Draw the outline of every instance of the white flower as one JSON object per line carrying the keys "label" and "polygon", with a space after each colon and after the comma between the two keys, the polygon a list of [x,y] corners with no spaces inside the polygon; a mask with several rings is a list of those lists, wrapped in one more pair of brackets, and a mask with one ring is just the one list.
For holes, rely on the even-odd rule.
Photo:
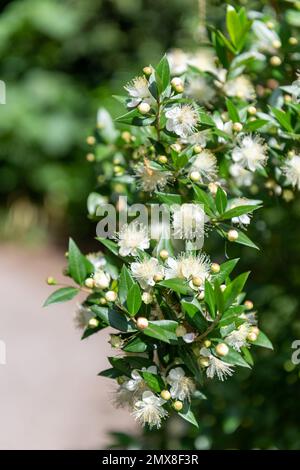
{"label": "white flower", "polygon": [[229,172],[233,178],[234,178],[237,185],[240,186],[251,186],[253,179],[253,173],[252,173],[248,170],[247,170],[240,165],[238,164],[231,164],[229,168]]}
{"label": "white flower", "polygon": [[266,163],[268,158],[266,153],[267,149],[266,145],[259,136],[244,135],[240,140],[237,146],[233,148],[232,154],[232,158],[234,162],[238,163],[245,168],[249,169],[250,171],[254,171],[258,169],[262,169]]}
{"label": "white flower", "polygon": [[167,57],[169,64],[170,70],[172,75],[180,75],[186,71],[187,69],[187,54],[183,51],[180,49],[172,49],[171,51],[167,53]]}
{"label": "white flower", "polygon": [[154,278],[156,274],[163,276],[164,274],[164,268],[160,265],[158,260],[153,257],[140,262],[135,262],[131,264],[131,270],[133,275],[138,281],[143,289],[147,289],[149,286],[153,286],[155,283]]}
{"label": "white flower", "polygon": [[186,334],[182,336],[183,341],[188,344],[189,344],[193,343],[196,337],[196,334],[192,332],[188,333],[186,333]]}
{"label": "white flower", "polygon": [[294,155],[293,157],[286,161],[284,166],[283,167],[283,171],[286,177],[287,183],[290,184],[300,190],[300,155]]}
{"label": "white flower", "polygon": [[177,399],[183,401],[187,398],[190,402],[191,395],[195,389],[195,384],[191,378],[185,376],[184,370],[180,367],[176,367],[170,371],[167,377],[167,381],[171,386],[170,391],[172,399]]}
{"label": "white flower", "polygon": [[189,78],[185,87],[185,95],[194,99],[200,103],[207,104],[212,101],[216,93],[214,89],[207,81],[203,76],[198,76],[196,77],[194,76]]}
{"label": "white flower", "polygon": [[196,109],[192,105],[184,104],[180,106],[174,106],[167,110],[165,114],[167,119],[166,126],[167,130],[175,133],[179,136],[184,138],[190,135],[195,131],[198,120],[198,115]]}
{"label": "white flower", "polygon": [[91,262],[95,269],[96,270],[103,267],[106,263],[105,257],[104,256],[102,252],[98,252],[94,253],[90,253],[86,255],[86,258]]}
{"label": "white flower", "polygon": [[173,235],[175,239],[179,239],[194,240],[195,238],[199,239],[204,236],[205,228],[205,223],[208,219],[201,205],[195,204],[186,203],[173,208]]}
{"label": "white flower", "polygon": [[297,75],[297,79],[293,82],[291,86],[292,92],[292,96],[293,100],[299,103],[300,93],[300,72],[298,71]]}
{"label": "white flower", "polygon": [[169,415],[162,405],[166,402],[163,399],[155,395],[150,391],[145,391],[142,396],[142,400],[137,401],[134,405],[134,410],[132,414],[136,420],[140,422],[143,425],[148,424],[151,430],[155,426],[158,430],[161,426],[161,421]]}
{"label": "white flower", "polygon": [[212,49],[206,48],[201,48],[203,49],[199,49],[196,53],[190,55],[188,59],[188,63],[194,67],[195,67],[201,71],[205,72],[209,72],[216,73],[217,70],[215,62],[216,56],[215,58],[214,52]]}
{"label": "white flower", "polygon": [[139,103],[144,102],[148,103],[150,106],[153,102],[153,98],[149,90],[149,85],[147,79],[143,76],[136,77],[123,88],[128,92],[131,99],[128,103],[128,107],[136,107]]}
{"label": "white flower", "polygon": [[207,255],[203,254],[198,255],[188,254],[183,253],[176,259],[172,258],[168,258],[167,262],[167,266],[165,275],[166,279],[177,278],[185,279],[189,281],[190,287],[197,290],[198,288],[193,285],[192,280],[194,278],[200,278],[202,286],[206,279],[210,278],[210,268],[211,264],[209,259]]}
{"label": "white flower", "polygon": [[[234,198],[228,202],[227,210],[233,209],[242,206],[256,205],[260,202],[256,200],[252,200],[245,198]],[[250,224],[251,220],[251,215],[246,213],[241,215],[234,217],[231,219],[233,224],[238,224],[241,226],[245,226]]]}
{"label": "white flower", "polygon": [[150,240],[148,234],[147,228],[136,222],[132,222],[129,224],[125,224],[121,229],[118,235],[118,245],[120,248],[118,253],[122,256],[126,256],[130,255],[137,256],[137,249],[144,250],[150,247]]}
{"label": "white flower", "polygon": [[200,351],[200,355],[208,358],[209,362],[209,364],[206,370],[206,376],[213,379],[215,375],[219,378],[218,379],[222,381],[233,374],[233,366],[219,359],[213,355],[209,349],[205,348],[201,348]]}
{"label": "white flower", "polygon": [[197,171],[200,173],[202,183],[211,181],[215,179],[218,171],[217,164],[217,160],[214,154],[210,150],[206,149],[196,155],[191,167],[190,172]]}
{"label": "white flower", "polygon": [[94,316],[90,310],[82,305],[78,303],[76,306],[76,309],[74,317],[74,321],[75,327],[79,329],[83,329],[87,327],[88,325],[89,320]]}
{"label": "white flower", "polygon": [[238,97],[247,101],[252,101],[255,97],[255,90],[250,80],[244,75],[239,76],[226,82],[223,87],[224,91],[227,96],[234,97]]}
{"label": "white flower", "polygon": [[139,179],[139,184],[142,190],[146,192],[151,192],[159,190],[163,190],[164,188],[172,178],[172,173],[168,171],[163,171],[159,169],[151,167],[147,164],[140,164],[135,168],[136,175]]}
{"label": "white flower", "polygon": [[[233,122],[230,120],[224,123],[220,116],[216,115],[212,117],[215,123],[217,128],[223,132],[227,134],[231,137],[233,133]],[[221,143],[227,142],[226,141],[226,139],[222,137],[218,137],[218,141]]]}
{"label": "white flower", "polygon": [[114,396],[113,403],[116,408],[128,408],[130,411],[132,408],[134,403],[135,393],[133,393],[126,388],[126,383],[120,385],[116,391]]}
{"label": "white flower", "polygon": [[94,284],[96,288],[105,289],[109,287],[110,281],[110,275],[102,270],[100,269],[98,269],[95,273],[93,278],[94,280]]}
{"label": "white flower", "polygon": [[243,324],[239,326],[239,328],[233,331],[225,338],[228,345],[230,346],[237,351],[240,352],[241,348],[245,346],[247,346],[247,336],[250,330],[250,325],[247,323],[243,323]]}
{"label": "white flower", "polygon": [[198,145],[204,148],[206,146],[208,138],[209,138],[209,131],[205,130],[203,131],[199,131],[192,134],[191,135],[184,138],[181,138],[180,140],[183,144],[194,145]]}

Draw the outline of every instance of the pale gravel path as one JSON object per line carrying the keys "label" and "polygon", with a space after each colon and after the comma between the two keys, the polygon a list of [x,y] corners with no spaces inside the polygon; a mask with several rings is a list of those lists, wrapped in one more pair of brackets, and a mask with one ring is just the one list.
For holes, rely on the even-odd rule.
{"label": "pale gravel path", "polygon": [[84,341],[80,342],[80,332],[73,327],[73,309],[75,302],[53,305],[43,309],[41,305],[52,289],[43,282],[48,275],[54,275],[61,279],[60,273],[64,260],[63,254],[52,248],[36,250],[3,244],[0,248],[0,282],[1,298],[0,317],[0,340],[5,340],[7,353],[7,365],[0,365],[0,449],[84,449],[103,448],[110,440],[107,435],[108,430],[129,431],[135,429],[132,419],[127,412],[114,409],[110,402],[111,398],[112,382],[108,379],[97,377],[97,373],[108,366],[106,357],[110,350],[105,332],[99,333]]}

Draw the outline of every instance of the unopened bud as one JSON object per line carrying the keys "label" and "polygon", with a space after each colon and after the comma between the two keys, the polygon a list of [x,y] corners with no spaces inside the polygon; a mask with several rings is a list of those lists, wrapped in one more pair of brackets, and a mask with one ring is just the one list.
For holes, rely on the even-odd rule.
{"label": "unopened bud", "polygon": [[164,164],[166,164],[168,161],[167,157],[164,155],[160,155],[158,158],[159,163]]}
{"label": "unopened bud", "polygon": [[130,143],[131,139],[132,136],[131,136],[130,132],[126,131],[124,131],[123,133],[122,131],[121,137],[126,143]]}
{"label": "unopened bud", "polygon": [[141,102],[138,106],[138,109],[141,114],[145,114],[149,113],[149,112],[151,108],[149,104],[145,102]]}
{"label": "unopened bud", "polygon": [[243,125],[239,122],[235,122],[234,124],[233,122],[233,130],[237,132],[239,132],[243,129]]}
{"label": "unopened bud", "polygon": [[169,252],[165,249],[164,249],[160,251],[159,255],[162,260],[166,260],[169,256]]}
{"label": "unopened bud", "polygon": [[272,56],[270,59],[270,64],[273,66],[280,66],[282,62],[280,58],[281,57],[276,56]]}
{"label": "unopened bud", "polygon": [[200,180],[201,176],[199,172],[197,171],[192,171],[190,174],[190,179],[194,182],[198,182]]}
{"label": "unopened bud", "polygon": [[90,145],[94,145],[96,141],[95,137],[93,136],[88,136],[86,140],[87,144]]}
{"label": "unopened bud", "polygon": [[187,332],[186,328],[182,325],[179,325],[176,329],[176,331],[175,332],[177,337],[181,337],[185,335]]}
{"label": "unopened bud", "polygon": [[220,272],[220,265],[217,263],[212,263],[211,267],[211,271],[216,274]]}
{"label": "unopened bud", "polygon": [[93,328],[97,328],[99,325],[99,320],[96,318],[91,318],[88,323],[89,327]]}
{"label": "unopened bud", "polygon": [[195,287],[200,287],[203,283],[203,282],[202,278],[198,276],[195,276],[192,278],[192,282]]}
{"label": "unopened bud", "polygon": [[86,156],[86,160],[89,162],[94,162],[95,160],[95,155],[92,153],[88,153]]}
{"label": "unopened bud", "polygon": [[257,339],[257,335],[253,332],[249,332],[248,336],[247,334],[247,339],[252,342],[256,341]]}
{"label": "unopened bud", "polygon": [[143,68],[143,72],[146,76],[150,76],[152,74],[153,70],[154,69],[150,66],[146,66]]}
{"label": "unopened bud", "polygon": [[225,356],[229,353],[229,349],[227,345],[224,343],[220,343],[215,347],[216,353],[220,356]]}
{"label": "unopened bud", "polygon": [[167,390],[162,390],[160,394],[161,398],[167,401],[170,400],[171,396],[170,392]]}
{"label": "unopened bud", "polygon": [[253,302],[249,300],[246,300],[244,303],[245,306],[247,310],[252,310],[253,308]]}
{"label": "unopened bud", "polygon": [[231,231],[230,229],[227,235],[227,237],[229,241],[235,241],[237,240],[239,235],[237,231],[237,230],[232,229]]}
{"label": "unopened bud", "polygon": [[255,115],[257,112],[257,110],[255,106],[249,106],[248,109],[248,113],[251,115]]}
{"label": "unopened bud", "polygon": [[203,343],[206,348],[209,348],[211,345],[211,341],[209,340],[205,340],[204,343]]}
{"label": "unopened bud", "polygon": [[201,153],[203,149],[202,148],[200,145],[195,145],[193,148],[194,153],[199,154],[197,153]]}
{"label": "unopened bud", "polygon": [[117,293],[114,291],[108,291],[107,293],[106,291],[105,297],[108,302],[114,302],[117,298]]}
{"label": "unopened bud", "polygon": [[163,275],[161,274],[155,274],[153,278],[155,282],[159,282],[163,280]]}
{"label": "unopened bud", "polygon": [[85,281],[85,286],[92,289],[94,286],[94,279],[92,278],[87,278]]}
{"label": "unopened bud", "polygon": [[178,412],[182,410],[183,406],[183,403],[180,401],[178,400],[173,403],[173,407],[177,412],[178,410]]}
{"label": "unopened bud", "polygon": [[201,356],[197,359],[198,366],[199,365],[201,367],[208,367],[209,365],[209,359],[207,357]]}
{"label": "unopened bud", "polygon": [[148,318],[143,317],[139,317],[137,320],[137,325],[138,329],[141,329],[142,330],[147,328],[149,324],[148,320],[146,319]]}
{"label": "unopened bud", "polygon": [[208,184],[208,188],[210,192],[213,196],[215,196],[219,187],[220,186],[216,183],[212,182]]}
{"label": "unopened bud", "polygon": [[142,295],[142,301],[147,305],[152,303],[153,301],[153,297],[150,293],[146,292],[145,291]]}
{"label": "unopened bud", "polygon": [[298,43],[298,39],[295,37],[290,37],[289,40],[288,39],[290,45],[297,45]]}
{"label": "unopened bud", "polygon": [[48,285],[56,285],[57,283],[57,282],[54,277],[49,276],[46,281]]}

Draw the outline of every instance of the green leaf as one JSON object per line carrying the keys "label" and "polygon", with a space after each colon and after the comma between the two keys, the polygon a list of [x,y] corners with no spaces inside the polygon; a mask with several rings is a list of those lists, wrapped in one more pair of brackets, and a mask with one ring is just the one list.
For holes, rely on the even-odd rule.
{"label": "green leaf", "polygon": [[220,187],[218,187],[215,200],[217,210],[221,216],[225,211],[227,206],[227,196],[223,189]]}
{"label": "green leaf", "polygon": [[251,367],[245,360],[240,353],[231,348],[229,348],[229,353],[223,358],[224,362],[226,362],[230,364],[240,366],[240,367],[251,368]]}
{"label": "green leaf", "polygon": [[191,291],[190,287],[186,284],[185,280],[178,278],[172,278],[174,279],[169,279],[159,282],[157,285],[168,288],[169,289],[174,291],[175,292],[186,295],[187,294],[191,292]]}
{"label": "green leaf", "polygon": [[115,310],[111,308],[103,307],[97,305],[93,305],[91,308],[92,312],[99,318],[104,325],[109,326],[123,332],[135,332],[136,330],[135,326],[134,326],[133,322],[128,320],[123,312]]}
{"label": "green leaf", "polygon": [[64,302],[72,299],[79,292],[79,288],[69,287],[65,287],[57,290],[50,295],[45,301],[43,306],[47,306],[54,303]]}
{"label": "green leaf", "polygon": [[119,256],[119,249],[117,243],[111,240],[104,238],[96,237],[97,240],[103,245],[111,251],[114,255]]}
{"label": "green leaf", "polygon": [[216,278],[221,285],[226,279],[235,267],[239,260],[239,258],[235,258],[237,259],[233,259],[221,264],[220,267],[220,272],[216,275],[214,276],[215,280]]}
{"label": "green leaf", "polygon": [[129,313],[133,316],[136,315],[140,308],[142,303],[142,300],[140,288],[138,284],[134,283],[130,288],[128,292],[127,300],[126,302]]}
{"label": "green leaf", "polygon": [[201,384],[203,383],[203,376],[202,372],[197,363],[194,355],[191,350],[187,347],[183,346],[178,348],[178,352],[180,357],[183,361],[184,364],[194,376],[196,381]]}
{"label": "green leaf", "polygon": [[248,132],[253,132],[259,129],[265,125],[268,124],[268,121],[264,119],[255,119],[255,120],[247,122],[248,123],[244,126],[244,130]]}
{"label": "green leaf", "polygon": [[182,418],[192,424],[197,428],[199,428],[199,426],[195,416],[193,412],[192,412],[189,404],[187,404],[183,409],[182,411],[178,413]]}
{"label": "green leaf", "polygon": [[164,329],[154,324],[151,323],[153,322],[149,322],[149,326],[145,329],[143,331],[144,334],[148,336],[159,340],[167,343],[171,343],[170,342],[168,335],[164,330]]}
{"label": "green leaf", "polygon": [[159,192],[157,192],[155,193],[159,200],[168,205],[179,204],[183,203],[182,202],[182,199],[180,195],[179,194],[165,193]]}
{"label": "green leaf", "polygon": [[83,255],[73,240],[70,237],[69,241],[68,260],[68,269],[69,273],[73,280],[79,284],[83,284],[88,275],[94,270],[91,264]]}
{"label": "green leaf", "polygon": [[237,297],[242,291],[250,272],[245,272],[237,277],[228,285],[224,291],[224,293],[225,309],[229,308],[236,299]]}
{"label": "green leaf", "polygon": [[235,243],[241,244],[259,250],[259,248],[246,234],[239,230],[237,230],[239,235],[237,240],[235,240]]}
{"label": "green leaf", "polygon": [[183,309],[185,313],[188,318],[187,319],[191,325],[196,327],[199,331],[203,331],[205,330],[207,326],[207,322],[204,318],[202,312],[201,306],[199,302],[196,298],[192,298],[194,299],[191,301],[186,300],[188,299],[182,299],[181,304]]}
{"label": "green leaf", "polygon": [[147,371],[141,373],[145,381],[151,390],[155,393],[160,393],[162,389],[163,391],[164,385],[164,383],[160,376],[151,373]]}
{"label": "green leaf", "polygon": [[211,195],[207,193],[197,186],[198,185],[193,184],[193,188],[195,195],[197,201],[202,203],[204,206],[205,213],[212,216],[214,215],[215,205],[214,200]]}
{"label": "green leaf", "polygon": [[239,113],[237,109],[234,104],[233,104],[231,100],[227,99],[226,100],[226,104],[228,112],[230,119],[234,122],[240,122],[240,118]]}
{"label": "green leaf", "polygon": [[149,322],[149,326],[142,332],[146,335],[160,340],[164,342],[177,341],[177,337],[175,331],[178,325],[177,321],[167,320],[159,320],[155,321]]}
{"label": "green leaf", "polygon": [[129,270],[128,269],[124,264],[121,270],[119,281],[119,288],[118,295],[119,293],[119,298],[122,304],[126,301],[128,294],[128,293],[130,289],[134,283],[134,281]]}
{"label": "green leaf", "polygon": [[127,343],[125,347],[123,347],[123,350],[127,352],[134,352],[141,353],[146,351],[147,347],[147,343],[146,343],[139,337],[135,337]]}
{"label": "green leaf", "polygon": [[168,61],[166,55],[164,55],[164,56],[159,63],[156,68],[155,74],[158,91],[160,93],[161,93],[166,89],[169,84],[170,80],[170,70]]}
{"label": "green leaf", "polygon": [[293,128],[291,124],[291,117],[289,114],[282,110],[274,107],[270,107],[271,110],[273,114],[282,127],[289,132],[293,132]]}
{"label": "green leaf", "polygon": [[222,219],[230,219],[234,217],[238,217],[244,214],[248,214],[260,208],[262,206],[259,204],[255,204],[257,205],[252,204],[254,205],[246,205],[240,206],[230,209],[222,214]]}
{"label": "green leaf", "polygon": [[122,375],[122,372],[114,368],[110,368],[105,370],[104,370],[99,373],[98,372],[98,376],[101,376],[113,379],[115,379]]}
{"label": "green leaf", "polygon": [[213,318],[215,317],[215,300],[214,291],[212,286],[208,280],[205,280],[205,301],[209,308],[210,313]]}
{"label": "green leaf", "polygon": [[264,333],[260,331],[256,340],[257,341],[252,341],[251,344],[258,346],[259,346],[273,350],[274,349],[272,343]]}

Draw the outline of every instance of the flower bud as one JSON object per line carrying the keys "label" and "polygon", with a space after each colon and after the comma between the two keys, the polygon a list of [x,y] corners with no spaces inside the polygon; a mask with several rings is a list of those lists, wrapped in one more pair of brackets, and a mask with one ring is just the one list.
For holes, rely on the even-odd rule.
{"label": "flower bud", "polygon": [[173,407],[177,412],[178,410],[178,412],[182,410],[183,406],[183,403],[181,401],[177,400],[173,403]]}
{"label": "flower bud", "polygon": [[126,131],[124,131],[121,133],[121,137],[126,143],[130,143],[131,139],[132,136],[131,136],[130,132]]}
{"label": "flower bud", "polygon": [[209,340],[205,340],[203,344],[206,348],[209,348],[211,345],[211,341]]}
{"label": "flower bud", "polygon": [[272,42],[272,46],[276,49],[279,49],[281,46],[281,42],[277,39]]}
{"label": "flower bud", "polygon": [[138,329],[144,330],[145,329],[148,327],[149,323],[147,319],[148,318],[143,317],[139,317],[137,320],[137,325]]}
{"label": "flower bud", "polygon": [[192,282],[195,287],[200,287],[203,283],[202,278],[197,276],[193,276],[192,278]]}
{"label": "flower bud", "polygon": [[105,297],[108,302],[114,302],[117,298],[117,293],[114,291],[108,291],[107,293],[106,291]]}
{"label": "flower bud", "polygon": [[243,129],[243,125],[239,122],[237,122],[233,123],[233,127],[232,125],[234,131],[239,132]]}
{"label": "flower bud", "polygon": [[162,260],[166,260],[169,256],[169,252],[165,249],[164,249],[160,251],[159,255]]}
{"label": "flower bud", "polygon": [[205,296],[205,295],[204,291],[201,291],[198,296],[199,301],[200,300],[203,300]]}
{"label": "flower bud", "polygon": [[113,348],[115,348],[119,349],[122,345],[123,342],[121,338],[117,335],[112,334],[111,333],[109,342]]}
{"label": "flower bud", "polygon": [[219,185],[216,183],[212,182],[208,184],[208,188],[211,194],[214,196],[216,195]]}
{"label": "flower bud", "polygon": [[290,95],[286,94],[284,96],[284,101],[287,102],[287,103],[292,101],[292,97]]}
{"label": "flower bud", "polygon": [[193,182],[197,182],[199,181],[201,177],[199,172],[197,171],[192,171],[190,174],[190,178]]}
{"label": "flower bud", "polygon": [[225,284],[221,284],[220,287],[221,291],[224,292],[226,288],[226,285]]}
{"label": "flower bud", "polygon": [[259,332],[259,328],[256,326],[252,326],[250,330],[250,332],[256,334],[258,337]]}
{"label": "flower bud", "polygon": [[92,136],[88,136],[86,139],[87,144],[89,145],[93,145],[97,142],[96,141],[95,137],[91,135]]}
{"label": "flower bud", "polygon": [[176,144],[172,144],[171,147],[172,149],[178,153],[181,152],[182,147],[181,146],[179,143],[174,143]]}
{"label": "flower bud", "polygon": [[251,115],[255,115],[257,112],[257,110],[255,106],[249,106],[248,109],[248,113]]}
{"label": "flower bud", "polygon": [[273,22],[272,21],[268,21],[267,20],[266,25],[269,29],[274,29],[274,25],[275,26]]}
{"label": "flower bud", "polygon": [[168,161],[167,157],[165,155],[161,155],[157,157],[159,158],[158,159],[159,163],[164,164],[166,164]]}
{"label": "flower bud", "polygon": [[247,339],[252,342],[256,341],[257,339],[257,335],[253,332],[249,332],[248,336],[247,334]]}
{"label": "flower bud", "polygon": [[162,390],[160,394],[161,398],[167,401],[170,400],[171,396],[170,392],[167,390]]}
{"label": "flower bud", "polygon": [[181,337],[185,335],[187,332],[186,328],[182,325],[179,325],[176,329],[176,331],[175,332],[177,337]]}
{"label": "flower bud", "polygon": [[217,263],[212,263],[211,267],[211,271],[216,274],[220,272],[220,265]]}
{"label": "flower bud", "polygon": [[54,277],[49,276],[46,281],[48,285],[56,285],[57,283],[57,282]]}
{"label": "flower bud", "polygon": [[143,72],[146,76],[150,76],[152,74],[153,70],[154,69],[150,66],[146,66],[143,68]]}
{"label": "flower bud", "polygon": [[93,328],[97,328],[99,325],[99,320],[96,318],[91,318],[88,323],[89,327]]}
{"label": "flower bud", "polygon": [[270,64],[273,66],[280,66],[282,62],[280,58],[281,57],[276,56],[272,56],[270,59]]}
{"label": "flower bud", "polygon": [[253,302],[249,300],[246,300],[244,303],[245,306],[247,310],[252,310],[253,308]]}
{"label": "flower bud", "polygon": [[105,305],[107,302],[107,300],[103,297],[101,298],[100,298],[99,302],[101,305]]}
{"label": "flower bud", "polygon": [[224,122],[227,122],[229,118],[229,116],[228,112],[224,111],[223,113],[222,111],[221,117]]}
{"label": "flower bud", "polygon": [[94,162],[95,160],[95,155],[92,153],[88,153],[86,156],[86,160],[89,162]]}
{"label": "flower bud", "polygon": [[231,241],[235,241],[237,240],[239,235],[237,231],[238,230],[232,229],[231,231],[230,229],[227,235],[228,240]]}
{"label": "flower bud", "polygon": [[159,282],[163,280],[163,275],[161,274],[155,274],[153,278],[155,282]]}
{"label": "flower bud", "polygon": [[199,154],[197,153],[201,153],[203,149],[202,148],[200,145],[195,145],[193,148],[194,153]]}
{"label": "flower bud", "polygon": [[227,345],[224,343],[220,343],[215,347],[216,353],[220,356],[225,356],[229,353],[229,349]]}
{"label": "flower bud", "polygon": [[289,40],[288,39],[290,45],[297,45],[298,43],[298,39],[295,37],[290,37]]}
{"label": "flower bud", "polygon": [[152,303],[153,301],[153,296],[148,292],[144,292],[142,295],[142,301],[147,305]]}
{"label": "flower bud", "polygon": [[178,77],[174,77],[171,81],[172,88],[178,93],[183,93],[184,89],[184,85],[182,79]]}
{"label": "flower bud", "polygon": [[87,278],[85,281],[85,286],[92,289],[94,286],[94,279],[92,278]]}
{"label": "flower bud", "polygon": [[141,114],[145,114],[149,113],[149,112],[151,108],[149,104],[145,102],[141,102],[138,106],[138,109]]}
{"label": "flower bud", "polygon": [[197,359],[198,366],[199,365],[201,367],[208,367],[209,365],[209,359],[207,357],[201,356]]}

